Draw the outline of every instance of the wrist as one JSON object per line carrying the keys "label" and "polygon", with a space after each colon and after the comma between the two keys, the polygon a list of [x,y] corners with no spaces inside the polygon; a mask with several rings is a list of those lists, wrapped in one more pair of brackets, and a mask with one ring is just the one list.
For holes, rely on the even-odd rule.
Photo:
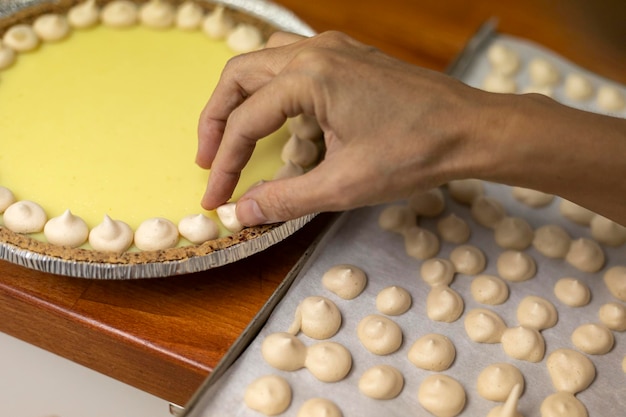
{"label": "wrist", "polygon": [[550,160],[554,158],[554,138],[550,136],[550,131],[559,125],[558,107],[564,107],[547,97],[536,94],[518,95],[481,92],[480,104],[475,107],[477,112],[471,134],[467,140],[473,144],[474,153],[471,157],[471,177],[501,183],[539,189],[545,188],[546,184],[541,178],[549,173],[543,171],[551,165]]}

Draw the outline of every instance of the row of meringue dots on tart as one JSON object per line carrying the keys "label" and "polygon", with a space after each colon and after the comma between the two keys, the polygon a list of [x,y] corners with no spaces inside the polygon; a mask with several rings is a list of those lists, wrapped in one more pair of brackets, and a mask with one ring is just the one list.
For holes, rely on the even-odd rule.
{"label": "row of meringue dots on tart", "polygon": [[234,53],[244,53],[259,49],[264,45],[263,36],[258,28],[250,24],[235,22],[220,4],[207,14],[202,7],[191,1],[186,1],[176,8],[166,0],[151,0],[140,5],[130,0],[115,0],[100,8],[94,0],[87,0],[70,8],[66,15],[54,13],[42,14],[34,20],[33,24],[19,23],[9,27],[4,34],[0,43],[0,70],[7,68],[15,62],[18,53],[33,51],[43,42],[55,42],[67,38],[73,29],[89,28],[101,23],[107,26],[121,28],[133,26],[139,23],[154,29],[164,29],[172,27],[188,31],[202,29],[211,39],[224,39]]}
{"label": "row of meringue dots on tart", "polygon": [[[37,203],[27,200],[18,201],[11,190],[0,185],[0,212],[5,227],[15,233],[28,234],[43,232],[48,242],[59,246],[78,247],[88,241],[93,249],[101,251],[121,253],[129,249],[133,242],[139,250],[158,250],[170,248],[177,245],[181,236],[193,244],[200,244],[219,237],[219,228],[215,221],[202,214],[194,214],[183,217],[177,226],[170,220],[162,218],[151,218],[141,223],[135,232],[124,221],[111,219],[108,215],[104,216],[103,222],[90,230],[86,222],[68,209],[62,215],[49,219],[44,209]],[[321,139],[322,132],[315,118],[304,115],[299,115],[289,120],[287,125],[291,135],[283,147],[281,157],[285,163],[275,174],[273,179],[278,180],[301,175],[316,164],[322,155],[323,147]],[[217,208],[216,212],[223,226],[232,233],[240,232],[244,228],[236,216],[236,203],[230,202]]]}
{"label": "row of meringue dots on tart", "polygon": [[[134,242],[136,247],[141,250],[157,250],[170,248],[177,245],[181,236],[195,244],[217,238],[219,234],[219,228],[216,222],[203,214],[185,216],[177,226],[170,220],[163,218],[151,218],[141,223],[135,232],[128,224],[120,220],[114,220],[105,214],[103,222],[91,229],[83,219],[73,214],[69,209],[59,216],[48,219],[44,209],[37,203],[27,200],[14,201],[13,195],[8,189],[0,186],[0,213],[4,211],[3,218],[4,227],[16,233],[31,234],[42,232],[49,243],[56,245],[76,248],[88,242],[94,250],[121,253],[129,249]],[[236,226],[231,218],[229,225],[234,232]],[[5,210],[6,202],[13,201]],[[227,206],[217,212],[231,209]]]}

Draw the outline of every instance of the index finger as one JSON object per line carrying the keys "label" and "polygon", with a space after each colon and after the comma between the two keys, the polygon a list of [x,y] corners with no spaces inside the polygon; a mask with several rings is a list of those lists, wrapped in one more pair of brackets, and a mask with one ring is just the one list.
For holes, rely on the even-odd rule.
{"label": "index finger", "polygon": [[284,73],[277,76],[269,83],[261,88],[231,113],[226,126],[221,143],[213,162],[206,191],[202,201],[202,206],[210,210],[226,202],[230,198],[239,178],[241,172],[251,156],[257,141],[275,131],[283,125],[287,118],[301,113],[303,108],[308,108],[312,107],[311,103],[314,99],[309,83],[300,75],[296,73]]}
{"label": "index finger", "polygon": [[220,145],[229,115],[236,108],[250,95],[268,82],[282,69],[289,58],[289,54],[282,58],[276,53],[267,49],[275,48],[291,44],[303,39],[302,36],[284,32],[276,32],[269,39],[264,50],[235,57],[228,62],[215,89],[200,115],[198,127],[198,147],[196,155],[196,163],[204,168],[210,168]]}

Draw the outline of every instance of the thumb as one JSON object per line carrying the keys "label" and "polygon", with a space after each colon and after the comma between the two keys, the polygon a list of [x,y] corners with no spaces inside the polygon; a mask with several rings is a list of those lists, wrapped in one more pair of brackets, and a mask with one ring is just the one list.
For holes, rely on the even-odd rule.
{"label": "thumb", "polygon": [[331,196],[324,194],[325,187],[322,179],[318,179],[314,169],[306,174],[290,178],[265,182],[250,189],[239,199],[236,205],[236,216],[242,224],[248,226],[280,222],[294,219],[308,214],[335,209]]}
{"label": "thumb", "polygon": [[[272,222],[268,220],[268,217],[260,207],[257,201],[252,198],[241,198],[236,204],[236,216],[240,223],[246,226],[251,226],[270,223]],[[265,211],[267,211],[266,207]]]}

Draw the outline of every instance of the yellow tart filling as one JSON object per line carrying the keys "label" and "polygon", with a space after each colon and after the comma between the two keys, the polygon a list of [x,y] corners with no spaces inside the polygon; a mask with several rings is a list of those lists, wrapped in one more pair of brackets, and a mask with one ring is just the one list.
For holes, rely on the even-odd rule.
{"label": "yellow tart filling", "polygon": [[[73,30],[67,38],[56,42],[43,43],[34,51],[20,54],[14,64],[0,72],[0,137],[3,141],[0,156],[0,185],[12,191],[17,200],[32,200],[41,205],[49,218],[60,216],[68,209],[86,222],[90,229],[102,223],[104,215],[127,222],[134,231],[145,220],[159,216],[176,224],[185,216],[202,213],[217,220],[216,214],[201,209],[200,201],[209,173],[194,164],[197,141],[196,129],[199,113],[209,97],[227,60],[235,55],[224,40],[212,40],[200,30],[154,29],[139,25],[121,29],[97,25],[92,28]],[[285,128],[259,142],[251,162],[244,171],[233,197],[234,201],[250,186],[262,179],[270,180],[283,164],[280,151],[289,137]],[[220,236],[231,233],[221,226]],[[38,239],[45,239],[42,233],[32,235]]]}

